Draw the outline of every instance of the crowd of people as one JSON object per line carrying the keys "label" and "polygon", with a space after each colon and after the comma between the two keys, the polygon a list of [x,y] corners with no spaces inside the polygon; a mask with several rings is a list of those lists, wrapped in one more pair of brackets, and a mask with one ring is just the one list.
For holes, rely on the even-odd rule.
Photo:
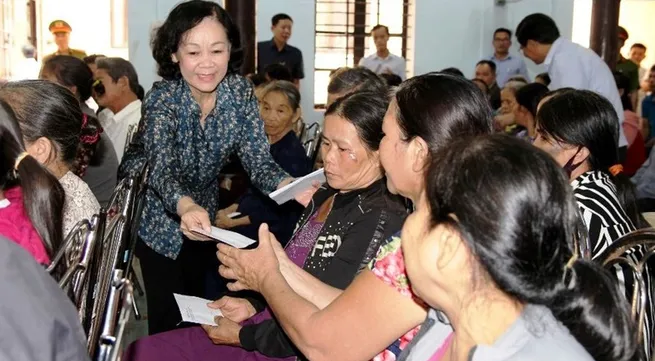
{"label": "crowd of people", "polygon": [[[378,51],[351,68],[341,68],[331,73],[316,160],[305,150],[299,79],[303,78],[302,52],[288,44],[294,20],[282,13],[272,18],[272,40],[259,43],[258,73],[240,76],[242,55],[240,31],[225,10],[214,1],[192,0],[178,4],[155,33],[151,49],[160,79],[146,94],[130,61],[118,58],[57,53],[44,59],[37,80],[12,81],[0,87],[0,245],[2,258],[25,272],[11,281],[45,285],[1,302],[25,313],[36,298],[53,297],[48,307],[24,320],[23,327],[39,327],[35,317],[48,318],[35,338],[48,347],[84,360],[85,343],[73,310],[53,282],[32,265],[48,266],[74,225],[105,207],[118,180],[149,169],[136,247],[146,293],[148,336],[128,345],[122,360],[402,360],[651,360],[655,310],[649,302],[642,330],[631,317],[630,301],[637,281],[628,268],[605,269],[596,258],[618,239],[636,230],[651,227],[641,214],[655,209],[655,167],[652,154],[651,118],[655,120],[652,95],[639,94],[641,87],[655,87],[655,68],[640,74],[638,64],[619,55],[615,74],[594,52],[562,38],[554,21],[544,14],[531,14],[513,31],[501,27],[493,33],[494,55],[477,63],[472,80],[455,67],[407,78],[404,59],[388,52],[389,28],[379,24],[370,30]],[[213,325],[183,324],[174,293],[211,299],[207,307],[222,311]],[[267,195],[322,166],[326,180],[279,206]],[[257,242],[246,250],[216,243],[195,230],[211,231],[212,226],[232,230]],[[0,351],[13,359],[46,359],[20,337],[29,331],[12,333],[12,347]],[[508,53],[514,36],[524,57],[548,69],[531,82],[522,56]],[[54,323],[66,328],[59,338],[46,333]],[[71,32],[66,22],[54,22],[53,33]],[[234,187],[235,171],[244,174],[244,187]],[[645,293],[650,299],[653,285],[647,272]],[[635,46],[634,59],[644,55],[645,47]],[[17,321],[3,306],[0,317]],[[51,278],[60,279],[64,269],[57,269]],[[627,31],[619,29],[619,39],[628,39]],[[627,257],[643,255],[639,247]]]}

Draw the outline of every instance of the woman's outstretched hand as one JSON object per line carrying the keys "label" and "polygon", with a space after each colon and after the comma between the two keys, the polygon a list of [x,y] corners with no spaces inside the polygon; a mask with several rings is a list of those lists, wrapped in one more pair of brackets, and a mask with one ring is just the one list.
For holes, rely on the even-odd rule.
{"label": "woman's outstretched hand", "polygon": [[267,278],[272,275],[280,273],[278,260],[272,244],[271,236],[267,224],[261,224],[259,231],[259,244],[257,248],[250,250],[242,250],[223,244],[218,244],[218,249],[217,256],[222,265],[219,268],[219,272],[223,277],[237,281],[227,285],[231,291],[248,290],[260,291],[262,286]]}

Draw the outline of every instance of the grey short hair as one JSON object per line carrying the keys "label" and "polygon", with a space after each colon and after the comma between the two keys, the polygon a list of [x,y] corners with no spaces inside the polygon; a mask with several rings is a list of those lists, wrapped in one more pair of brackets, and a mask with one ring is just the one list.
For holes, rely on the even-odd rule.
{"label": "grey short hair", "polygon": [[301,98],[300,93],[296,85],[288,81],[280,80],[278,81],[273,81],[266,85],[263,91],[262,96],[262,100],[269,92],[278,92],[284,95],[287,99],[291,108],[295,111],[300,107]]}

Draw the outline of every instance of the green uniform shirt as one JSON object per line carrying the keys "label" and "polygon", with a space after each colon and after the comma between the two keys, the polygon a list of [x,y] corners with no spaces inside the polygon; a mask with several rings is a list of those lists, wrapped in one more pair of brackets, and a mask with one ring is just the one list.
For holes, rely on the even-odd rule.
{"label": "green uniform shirt", "polygon": [[76,49],[69,48],[68,51],[64,52],[60,52],[58,51],[54,53],[48,55],[43,59],[43,63],[44,63],[50,58],[57,55],[66,55],[75,57],[81,60],[83,60],[87,55],[85,51]]}
{"label": "green uniform shirt", "polygon": [[640,85],[639,74],[639,66],[630,60],[626,59],[621,56],[617,64],[616,69],[619,73],[620,72],[628,77],[630,81],[630,92],[634,91],[638,89]]}

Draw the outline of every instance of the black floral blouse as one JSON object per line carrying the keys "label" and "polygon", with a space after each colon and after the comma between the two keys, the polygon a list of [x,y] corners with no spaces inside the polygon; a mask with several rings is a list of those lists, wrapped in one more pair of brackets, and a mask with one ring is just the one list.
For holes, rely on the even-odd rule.
{"label": "black floral blouse", "polygon": [[119,176],[135,174],[147,160],[149,165],[148,186],[139,232],[140,238],[155,251],[174,260],[180,252],[183,240],[176,208],[180,197],[188,196],[209,212],[210,219],[214,219],[217,210],[219,189],[218,176],[221,169],[227,162],[230,155],[236,153],[250,176],[252,183],[265,193],[275,190],[278,184],[288,175],[272,158],[252,86],[244,77],[229,73],[218,86],[216,105],[206,119],[204,128],[200,125],[201,109],[192,96],[189,86],[183,79],[156,82],[143,101],[140,128],[122,161]]}

